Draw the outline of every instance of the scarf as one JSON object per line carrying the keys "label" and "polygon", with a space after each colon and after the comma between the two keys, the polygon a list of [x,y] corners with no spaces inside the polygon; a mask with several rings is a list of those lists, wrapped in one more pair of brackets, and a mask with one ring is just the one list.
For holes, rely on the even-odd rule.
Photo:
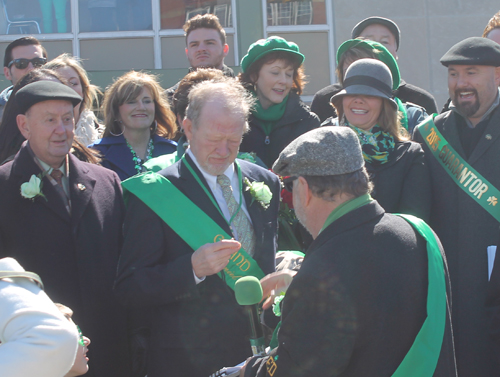
{"label": "scarf", "polygon": [[357,134],[362,148],[364,161],[373,165],[381,165],[389,162],[390,154],[394,151],[395,145],[394,137],[389,133],[384,131],[380,126],[376,125],[369,131],[364,130],[348,124],[348,126]]}
{"label": "scarf", "polygon": [[263,108],[255,93],[251,93],[257,98],[252,114],[261,121],[266,136],[269,136],[273,129],[277,121],[283,117],[288,99],[289,95],[287,95],[281,103],[272,105],[266,109]]}

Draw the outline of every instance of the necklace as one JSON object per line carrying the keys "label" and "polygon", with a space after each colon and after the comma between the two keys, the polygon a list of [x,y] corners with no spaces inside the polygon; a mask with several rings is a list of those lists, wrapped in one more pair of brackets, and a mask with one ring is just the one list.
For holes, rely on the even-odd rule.
{"label": "necklace", "polygon": [[143,172],[147,170],[143,166],[144,163],[150,159],[151,159],[154,147],[152,138],[150,138],[147,149],[146,154],[146,156],[144,160],[137,156],[137,155],[127,140],[126,143],[132,154],[133,158],[134,166],[138,174]]}

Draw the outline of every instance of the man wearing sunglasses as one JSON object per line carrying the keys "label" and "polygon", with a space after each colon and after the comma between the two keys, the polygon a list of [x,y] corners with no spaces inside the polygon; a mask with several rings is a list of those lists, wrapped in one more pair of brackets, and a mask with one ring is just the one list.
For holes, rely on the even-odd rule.
{"label": "man wearing sunglasses", "polygon": [[4,107],[10,96],[14,85],[18,82],[20,78],[30,71],[45,64],[47,60],[47,52],[37,39],[31,36],[27,36],[18,39],[10,43],[5,50],[4,61],[4,74],[6,78],[11,81],[12,85],[8,87],[0,93],[0,119],[3,114]]}

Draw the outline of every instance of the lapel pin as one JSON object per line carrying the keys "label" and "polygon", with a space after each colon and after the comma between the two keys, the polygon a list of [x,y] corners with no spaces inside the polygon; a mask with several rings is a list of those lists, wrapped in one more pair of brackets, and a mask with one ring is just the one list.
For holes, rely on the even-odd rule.
{"label": "lapel pin", "polygon": [[489,134],[486,134],[485,137],[487,140],[491,140],[492,138],[493,137]]}
{"label": "lapel pin", "polygon": [[80,191],[82,191],[86,190],[86,188],[83,184],[79,183],[78,182],[77,186]]}

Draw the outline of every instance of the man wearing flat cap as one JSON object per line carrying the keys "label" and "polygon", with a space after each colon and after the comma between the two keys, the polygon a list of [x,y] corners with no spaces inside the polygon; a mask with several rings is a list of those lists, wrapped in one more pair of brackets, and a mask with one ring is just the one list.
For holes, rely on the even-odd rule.
{"label": "man wearing flat cap", "polygon": [[441,63],[448,69],[448,85],[451,101],[450,110],[420,125],[414,136],[416,140],[422,143],[431,175],[433,200],[430,224],[442,241],[449,264],[453,295],[452,310],[458,370],[461,376],[496,376],[500,372],[493,367],[492,347],[488,329],[490,308],[486,308],[485,304],[489,281],[488,266],[493,264],[493,255],[488,255],[487,248],[497,244],[500,218],[500,192],[500,112],[499,108],[500,60],[500,45],[486,38],[472,37],[457,43],[441,58]]}
{"label": "man wearing flat cap", "polygon": [[73,107],[82,100],[74,90],[58,82],[40,81],[26,85],[15,94],[21,110],[16,120],[21,133],[27,140],[13,160],[0,167],[0,257],[15,257],[27,270],[37,272],[43,280],[47,294],[55,301],[70,306],[74,311],[73,319],[93,341],[88,354],[90,369],[87,375],[96,377],[129,376],[125,318],[112,293],[112,288],[121,242],[121,228],[124,215],[124,209],[119,178],[115,173],[101,167],[82,162],[69,153],[72,144],[74,126]]}
{"label": "man wearing flat cap", "polygon": [[251,358],[247,363],[244,376],[288,376],[456,376],[451,329],[447,307],[447,289],[448,283],[446,263],[438,239],[424,222],[414,217],[405,218],[385,213],[382,207],[370,197],[371,185],[365,169],[361,148],[356,134],[347,127],[323,127],[304,134],[287,146],[273,166],[273,172],[288,177],[285,181],[285,188],[293,190],[293,201],[297,216],[314,238],[300,270],[293,279],[282,303],[282,320],[278,335],[278,346],[268,356]]}

